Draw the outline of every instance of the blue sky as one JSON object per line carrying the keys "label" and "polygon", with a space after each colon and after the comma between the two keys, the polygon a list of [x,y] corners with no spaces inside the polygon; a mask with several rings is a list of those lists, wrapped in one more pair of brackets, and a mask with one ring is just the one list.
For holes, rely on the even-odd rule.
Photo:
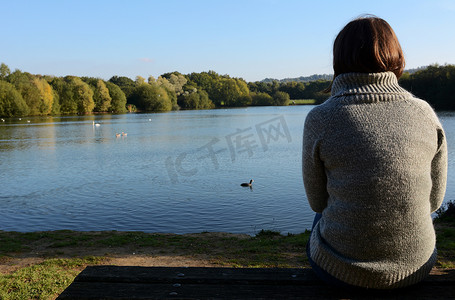
{"label": "blue sky", "polygon": [[435,63],[442,64],[455,64],[455,0],[393,0],[370,1],[338,0],[299,1],[295,0],[202,0],[122,1],[112,0],[48,1],[0,0],[2,15],[2,29],[0,33],[0,62],[6,63],[11,70],[18,69],[34,74],[90,76],[108,79],[114,75],[134,78],[138,75],[146,78],[150,75],[156,77],[167,72],[178,71],[184,74],[213,70],[218,73],[243,78],[248,81],[257,81],[268,77],[277,79],[327,73],[332,73],[331,51],[334,38],[346,23],[362,14],[369,13],[384,18],[395,30],[406,56],[408,69]]}

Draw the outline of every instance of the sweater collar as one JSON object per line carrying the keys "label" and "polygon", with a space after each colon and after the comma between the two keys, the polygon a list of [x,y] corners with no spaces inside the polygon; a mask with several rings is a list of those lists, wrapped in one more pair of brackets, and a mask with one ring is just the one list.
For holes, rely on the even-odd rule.
{"label": "sweater collar", "polygon": [[393,100],[407,98],[411,95],[407,91],[399,86],[396,75],[392,72],[385,72],[381,73],[346,73],[338,75],[333,82],[331,95],[334,97],[343,96],[358,96],[364,100],[369,99],[370,101]]}

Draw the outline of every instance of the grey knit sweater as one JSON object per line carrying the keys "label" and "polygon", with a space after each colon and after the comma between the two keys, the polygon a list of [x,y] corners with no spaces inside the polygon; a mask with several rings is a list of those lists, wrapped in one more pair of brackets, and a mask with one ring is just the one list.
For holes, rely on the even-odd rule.
{"label": "grey knit sweater", "polygon": [[395,74],[388,72],[371,74],[361,73],[341,74],[335,78],[332,88],[332,96],[324,103],[311,110],[305,121],[303,145],[303,179],[309,203],[313,210],[322,213],[322,218],[314,229],[310,241],[310,255],[312,260],[325,271],[342,281],[355,286],[384,289],[406,286],[422,280],[430,271],[436,260],[435,235],[431,215],[441,204],[445,193],[447,170],[447,149],[444,131],[432,108],[424,101],[417,99],[399,86]]}

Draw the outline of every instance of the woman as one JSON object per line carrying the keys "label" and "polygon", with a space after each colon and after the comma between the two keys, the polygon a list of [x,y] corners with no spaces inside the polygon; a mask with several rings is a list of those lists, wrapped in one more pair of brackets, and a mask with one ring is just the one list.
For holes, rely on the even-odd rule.
{"label": "woman", "polygon": [[435,234],[431,215],[441,204],[445,193],[447,170],[447,149],[444,131],[432,108],[424,101],[416,98],[398,85],[398,79],[402,74],[405,63],[401,47],[390,25],[382,19],[372,16],[354,19],[342,29],[335,40],[333,50],[334,79],[331,86],[331,97],[324,103],[314,108],[307,116],[304,128],[303,153],[303,179],[310,207],[317,213],[307,248],[310,263],[317,274],[325,280],[338,286],[388,289],[407,286],[418,282],[427,276],[436,261]]}

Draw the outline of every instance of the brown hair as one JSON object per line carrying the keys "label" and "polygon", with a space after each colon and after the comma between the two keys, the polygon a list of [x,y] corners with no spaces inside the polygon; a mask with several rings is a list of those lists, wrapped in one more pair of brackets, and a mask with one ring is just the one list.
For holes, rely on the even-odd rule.
{"label": "brown hair", "polygon": [[334,78],[343,73],[357,72],[366,73],[374,73],[392,71],[399,79],[403,72],[405,64],[404,56],[399,42],[391,26],[384,20],[375,16],[368,15],[356,19],[348,23],[340,32],[334,41],[333,52],[333,58]]}

